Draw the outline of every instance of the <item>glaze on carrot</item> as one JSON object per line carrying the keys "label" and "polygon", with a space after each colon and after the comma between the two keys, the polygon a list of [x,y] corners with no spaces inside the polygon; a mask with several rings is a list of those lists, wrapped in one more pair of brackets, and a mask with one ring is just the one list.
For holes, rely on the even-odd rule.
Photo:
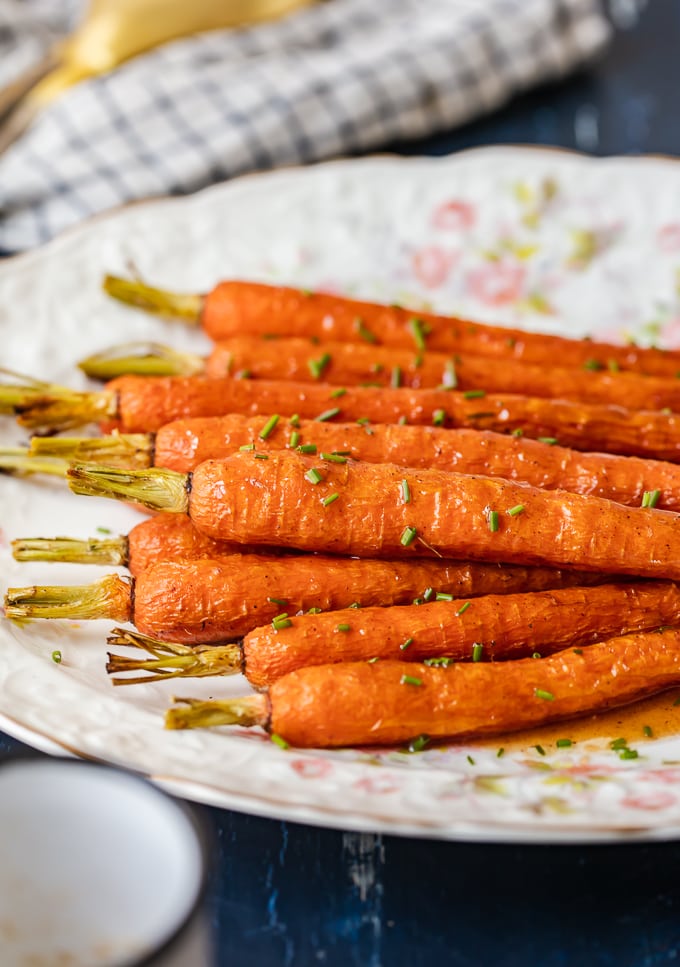
{"label": "glaze on carrot", "polygon": [[422,734],[434,739],[465,739],[506,733],[621,706],[680,684],[680,629],[620,636],[580,649],[567,648],[546,659],[490,663],[461,663],[439,668],[393,660],[312,666],[293,671],[273,683],[268,693],[221,701],[179,700],[186,703],[166,712],[166,728],[186,728],[225,724],[260,725],[294,746],[322,748],[402,743]]}

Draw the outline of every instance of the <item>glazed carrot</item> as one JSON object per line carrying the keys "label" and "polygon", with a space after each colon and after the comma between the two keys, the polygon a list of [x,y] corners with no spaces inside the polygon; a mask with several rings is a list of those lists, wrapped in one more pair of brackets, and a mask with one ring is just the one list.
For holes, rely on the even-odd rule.
{"label": "glazed carrot", "polygon": [[194,416],[219,416],[227,413],[296,415],[317,420],[364,421],[468,427],[503,432],[512,432],[582,450],[592,450],[680,461],[680,416],[653,411],[632,411],[619,407],[507,395],[492,395],[479,391],[459,392],[433,389],[351,388],[332,391],[328,386],[280,381],[126,376],[113,380],[103,392],[32,397],[30,402],[16,406],[22,424],[44,433],[103,420],[106,428],[127,432],[153,432],[173,420]]}
{"label": "glazed carrot", "polygon": [[673,463],[598,453],[584,453],[532,440],[483,431],[391,424],[361,425],[279,418],[272,427],[272,418],[232,415],[220,418],[198,418],[170,422],[155,434],[121,434],[99,438],[33,437],[31,451],[35,457],[62,457],[72,462],[101,462],[111,466],[145,469],[152,465],[187,473],[206,459],[222,459],[244,447],[255,447],[260,454],[288,448],[307,452],[343,454],[372,463],[393,463],[411,467],[432,468],[521,480],[543,489],[559,489],[611,499],[630,506],[639,506],[646,492],[656,494],[655,507],[680,512],[680,467]]}
{"label": "glazed carrot", "polygon": [[617,366],[621,369],[672,377],[680,370],[680,352],[579,340],[478,323],[458,318],[411,310],[395,305],[384,305],[354,300],[337,295],[243,281],[227,281],[220,283],[206,296],[187,296],[163,291],[135,281],[106,276],[104,290],[118,300],[160,315],[202,325],[206,333],[216,342],[245,332],[253,335],[299,337],[358,343],[366,342],[419,350],[426,349],[515,359],[552,365],[557,359],[562,366],[581,368]]}
{"label": "glazed carrot", "polygon": [[314,343],[307,339],[284,338],[266,341],[252,336],[238,336],[218,343],[204,362],[191,354],[183,354],[158,346],[153,354],[123,357],[110,351],[78,364],[86,373],[111,377],[124,374],[189,375],[200,372],[211,378],[247,375],[254,379],[320,382],[341,386],[367,385],[417,388],[480,389],[496,393],[501,392],[618,405],[631,409],[658,410],[668,408],[677,411],[680,407],[680,384],[677,378],[650,377],[628,372],[592,371],[522,363],[511,359],[496,360],[481,356],[458,355],[337,342]]}
{"label": "glazed carrot", "polygon": [[185,728],[231,724],[260,725],[296,747],[322,747],[398,744],[421,735],[436,738],[464,739],[505,733],[621,706],[680,684],[680,629],[663,630],[616,637],[581,649],[566,649],[542,660],[524,659],[510,662],[453,664],[444,668],[393,661],[365,662],[311,666],[290,673],[272,684],[269,693],[219,701],[181,700],[187,704],[167,711],[166,728]]}
{"label": "glazed carrot", "polygon": [[378,561],[304,555],[293,559],[233,554],[222,557],[181,561],[160,561],[139,572],[132,581],[111,574],[90,585],[8,589],[6,600],[6,615],[11,618],[31,617],[88,619],[107,618],[120,622],[132,621],[141,632],[162,640],[196,643],[234,639],[286,612],[292,615],[313,607],[329,611],[354,604],[383,606],[410,603],[432,586],[438,592],[468,598],[484,594],[569,585],[579,580],[578,574],[540,569],[416,560]]}
{"label": "glazed carrot", "polygon": [[[136,645],[151,652],[155,658],[139,660],[110,655],[108,672],[146,671],[154,681],[168,676],[221,675],[241,671],[255,688],[264,688],[291,671],[311,665],[386,659],[417,662],[488,661],[547,656],[568,646],[583,646],[611,637],[680,623],[680,589],[667,581],[585,587],[506,596],[488,595],[469,602],[443,600],[430,588],[421,606],[353,609],[292,617],[289,627],[277,629],[267,624],[247,633],[240,646],[221,646],[213,656],[205,649],[196,654],[171,648],[164,655],[163,645],[123,631],[109,643]],[[121,685],[130,679],[116,679]]]}
{"label": "glazed carrot", "polygon": [[197,528],[214,539],[270,545],[367,557],[434,554],[457,559],[583,568],[587,570],[680,580],[680,529],[677,514],[645,508],[628,508],[614,502],[557,491],[550,492],[498,478],[471,476],[437,470],[414,470],[386,464],[324,462],[281,451],[267,455],[241,451],[222,461],[205,461],[189,476],[166,470],[122,471],[91,465],[73,467],[69,472],[70,488],[78,493],[135,500],[152,508],[189,513]]}

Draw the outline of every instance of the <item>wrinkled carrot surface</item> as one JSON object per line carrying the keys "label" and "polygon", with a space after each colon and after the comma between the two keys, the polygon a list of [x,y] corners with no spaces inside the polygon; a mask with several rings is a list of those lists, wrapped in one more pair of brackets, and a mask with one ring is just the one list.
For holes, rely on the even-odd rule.
{"label": "wrinkled carrot surface", "polygon": [[206,361],[205,375],[215,378],[247,372],[252,378],[309,382],[319,381],[340,386],[374,385],[419,388],[435,388],[443,385],[461,390],[480,389],[495,393],[507,393],[623,406],[629,409],[657,410],[665,408],[680,409],[680,383],[677,378],[652,377],[626,372],[596,371],[561,367],[559,358],[551,366],[522,363],[510,358],[498,360],[480,356],[439,353],[337,342],[317,344],[305,339],[286,339],[264,340],[249,336],[240,336],[218,343]]}
{"label": "wrinkled carrot surface", "polygon": [[427,349],[449,352],[468,352],[474,354],[552,364],[558,359],[561,366],[581,367],[593,361],[605,368],[613,362],[622,369],[673,377],[680,369],[680,353],[676,352],[578,340],[477,323],[457,318],[349,299],[335,295],[243,281],[226,281],[217,285],[205,298],[202,315],[203,326],[211,339],[218,340],[241,334],[291,336],[360,343],[372,342],[410,349],[421,348],[419,339],[414,336],[414,320],[418,320],[431,330],[422,340]]}
{"label": "wrinkled carrot surface", "polygon": [[[190,516],[199,529],[215,539],[372,557],[437,553],[458,559],[535,565],[570,566],[601,572],[680,579],[680,517],[665,511],[624,507],[614,502],[557,491],[546,491],[502,479],[364,463],[328,463],[283,452],[269,454],[263,461],[250,451],[219,461],[206,461],[194,470],[190,495]],[[408,483],[409,498],[404,497],[404,479]],[[508,511],[521,507],[513,517]]]}
{"label": "wrinkled carrot surface", "polygon": [[237,638],[285,612],[292,616],[313,607],[329,610],[345,608],[354,603],[381,606],[410,603],[428,588],[466,598],[489,593],[508,593],[522,589],[536,590],[568,584],[578,579],[578,575],[545,569],[519,568],[418,560],[390,561],[358,560],[317,556],[303,556],[280,560],[233,555],[223,558],[176,562],[163,561],[150,565],[136,577],[133,620],[139,630],[160,640],[195,643]]}
{"label": "wrinkled carrot surface", "polygon": [[674,629],[619,637],[581,649],[567,649],[543,660],[523,659],[511,662],[453,664],[446,668],[391,661],[367,662],[314,666],[290,673],[271,685],[269,729],[297,747],[320,747],[393,744],[424,734],[434,738],[470,738],[509,732],[623,705],[680,684],[680,631]]}
{"label": "wrinkled carrot surface", "polygon": [[264,440],[260,436],[268,422],[268,417],[249,418],[232,415],[221,418],[198,418],[173,422],[161,428],[155,437],[155,465],[183,472],[192,471],[202,460],[225,458],[243,446],[254,445],[259,453],[315,444],[318,454],[339,452],[373,463],[389,462],[406,466],[449,470],[521,480],[543,489],[559,489],[606,498],[631,506],[639,506],[645,492],[660,490],[657,507],[680,511],[680,466],[667,462],[599,453],[585,453],[558,446],[551,446],[523,437],[515,437],[484,431],[390,424],[374,424],[367,428],[359,425],[301,420],[294,423],[282,416]]}
{"label": "wrinkled carrot surface", "polygon": [[670,582],[641,582],[637,584],[607,585],[501,596],[489,595],[480,597],[461,610],[461,602],[436,601],[432,592],[430,603],[394,608],[368,608],[294,617],[290,627],[276,631],[270,626],[258,627],[243,639],[244,672],[254,687],[266,687],[292,670],[311,665],[386,659],[416,662],[445,656],[456,661],[493,661],[546,656],[566,647],[586,645],[614,636],[680,622],[680,589]]}
{"label": "wrinkled carrot surface", "polygon": [[275,413],[317,419],[321,417],[344,422],[365,419],[381,423],[398,423],[402,418],[411,424],[462,426],[501,432],[519,431],[530,437],[547,439],[581,450],[597,450],[669,460],[680,459],[680,417],[651,411],[632,411],[617,407],[510,395],[469,396],[458,391],[393,389],[349,388],[338,398],[328,386],[279,381],[222,379],[213,381],[202,377],[147,377],[125,376],[109,382],[109,390],[117,394],[119,420],[105,426],[127,432],[154,432],[173,420],[194,416],[219,416],[232,412],[250,415]]}

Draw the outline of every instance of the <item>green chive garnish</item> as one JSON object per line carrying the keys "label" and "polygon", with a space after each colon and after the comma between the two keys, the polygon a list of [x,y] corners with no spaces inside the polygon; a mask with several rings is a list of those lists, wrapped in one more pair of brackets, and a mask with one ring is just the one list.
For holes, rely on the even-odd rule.
{"label": "green chive garnish", "polygon": [[630,760],[637,759],[639,755],[638,751],[630,748],[626,748],[619,751],[619,758],[622,760]]}
{"label": "green chive garnish", "polygon": [[341,412],[338,407],[334,407],[322,412],[317,418],[316,416],[316,421],[320,422],[324,422],[332,419],[336,416]]}
{"label": "green chive garnish", "polygon": [[540,653],[538,652],[534,652],[531,657],[533,658],[531,659],[541,659],[542,657]]}
{"label": "green chive garnish", "polygon": [[406,416],[403,415],[399,417],[398,421],[398,425],[403,426],[407,425],[408,422]]}
{"label": "green chive garnish", "polygon": [[554,696],[551,692],[538,688],[534,690],[535,697],[548,701],[554,701]]}
{"label": "green chive garnish", "polygon": [[574,654],[581,655],[583,654],[583,650],[579,648],[574,648],[573,651]]}
{"label": "green chive garnish", "polygon": [[311,374],[314,379],[320,379],[325,369],[327,368],[331,361],[331,355],[325,352],[319,359],[310,359],[306,361]]}
{"label": "green chive garnish", "polygon": [[435,594],[434,590],[431,586],[425,589],[423,596],[423,601],[428,602],[433,598]]}
{"label": "green chive garnish", "polygon": [[447,389],[455,389],[458,385],[457,375],[455,365],[453,360],[448,360],[445,365],[442,381],[442,388]]}
{"label": "green chive garnish", "polygon": [[304,474],[305,479],[314,485],[317,485],[325,479],[320,472],[316,468],[312,468]]}
{"label": "green chive garnish", "polygon": [[299,442],[300,436],[299,432],[295,430],[291,432],[288,443],[289,447],[293,448],[293,449],[297,447]]}
{"label": "green chive garnish", "polygon": [[511,432],[511,436],[518,438],[522,437],[524,435],[524,431],[520,428],[517,428]]}
{"label": "green chive garnish", "polygon": [[343,464],[347,463],[347,457],[342,455],[330,452],[322,452],[320,455],[321,459],[331,462],[339,464]]}
{"label": "green chive garnish", "polygon": [[562,738],[555,741],[556,747],[561,748],[565,748],[573,746],[573,741],[569,738]]}
{"label": "green chive garnish", "polygon": [[273,597],[268,597],[267,600],[271,603],[283,607],[287,606],[288,603],[286,599],[282,599]]}
{"label": "green chive garnish", "polygon": [[345,633],[351,631],[351,626],[346,623],[341,623],[336,626],[336,631]]}
{"label": "green chive garnish", "polygon": [[620,372],[620,366],[618,362],[614,359],[609,359],[607,362],[607,367],[610,372]]}
{"label": "green chive garnish", "polygon": [[464,399],[468,400],[473,399],[482,398],[486,396],[486,391],[479,389],[464,391],[463,395]]}
{"label": "green chive garnish", "polygon": [[262,453],[255,453],[254,455],[256,459],[263,460],[268,460],[269,458],[270,457],[266,454]]}
{"label": "green chive garnish", "polygon": [[58,664],[62,662],[62,652],[59,650],[54,650],[51,654],[51,658],[54,663]]}
{"label": "green chive garnish", "polygon": [[434,426],[442,426],[445,424],[446,416],[446,412],[442,409],[436,409],[433,413],[432,421]]}
{"label": "green chive garnish", "polygon": [[235,378],[245,380],[250,379],[252,375],[251,370],[247,369],[244,369],[235,374]]}
{"label": "green chive garnish", "polygon": [[358,317],[354,320],[354,326],[355,330],[362,339],[369,343],[374,344],[378,342],[378,340],[374,333],[367,328],[362,318]]}
{"label": "green chive garnish", "polygon": [[102,526],[100,526],[96,528],[96,532],[99,533],[106,535],[112,533],[110,529]]}
{"label": "green chive garnish", "polygon": [[627,739],[623,737],[617,739],[610,742],[610,748],[615,751],[618,751],[626,748],[628,744]]}
{"label": "green chive garnish", "polygon": [[444,592],[437,592],[435,596],[435,601],[443,601],[450,602],[454,600],[454,596],[452,594]]}
{"label": "green chive garnish", "polygon": [[270,740],[276,745],[285,750],[289,748],[289,743],[282,737],[275,733],[271,733]]}
{"label": "green chive garnish", "polygon": [[395,366],[392,370],[391,375],[390,384],[392,388],[400,388],[402,380],[402,371],[400,366]]}
{"label": "green chive garnish", "polygon": [[282,614],[275,616],[272,622],[273,630],[278,631],[292,626],[292,622],[288,616],[288,614],[284,612]]}
{"label": "green chive garnish", "polygon": [[401,484],[401,494],[403,503],[407,504],[411,502],[411,493],[409,485],[407,479],[402,479]]}
{"label": "green chive garnish", "polygon": [[361,426],[365,426],[369,424],[371,420],[367,417],[361,417],[356,420],[356,423]]}
{"label": "green chive garnish", "polygon": [[322,613],[322,609],[317,607],[311,607],[306,613],[309,615],[314,615]]}
{"label": "green chive garnish", "polygon": [[418,350],[425,350],[426,346],[426,341],[425,337],[429,334],[430,328],[424,321],[416,317],[414,317],[409,320],[407,324]]}
{"label": "green chive garnish", "polygon": [[604,369],[604,365],[599,361],[595,359],[589,359],[584,362],[583,367],[585,370],[594,371],[598,371]]}
{"label": "green chive garnish", "polygon": [[402,546],[407,547],[411,545],[417,536],[417,529],[413,527],[407,526],[403,531],[400,537],[400,542]]}
{"label": "green chive garnish", "polygon": [[428,745],[430,738],[427,734],[422,734],[410,741],[408,747],[408,751],[412,753],[420,752]]}
{"label": "green chive garnish", "polygon": [[408,675],[402,675],[400,680],[400,684],[406,684],[416,686],[422,686],[422,679],[414,676]]}
{"label": "green chive garnish", "polygon": [[646,726],[643,726],[643,732],[644,736],[650,738],[653,736],[653,732],[652,728],[648,725],[644,725]]}
{"label": "green chive garnish", "polygon": [[498,512],[494,510],[490,510],[488,513],[488,527],[491,532],[497,532],[499,529],[499,516]]}
{"label": "green chive garnish", "polygon": [[507,510],[507,515],[514,517],[519,515],[523,513],[525,509],[525,505],[519,504]]}
{"label": "green chive garnish", "polygon": [[290,422],[291,426],[296,427],[298,427],[300,422],[300,418],[298,414],[296,413],[297,414],[293,414],[290,418]]}
{"label": "green chive garnish", "polygon": [[270,436],[277,424],[279,420],[279,415],[275,414],[276,415],[271,416],[265,424],[259,434],[259,438],[262,440],[266,440]]}
{"label": "green chive garnish", "polygon": [[558,441],[556,437],[537,437],[537,441],[547,445],[552,446],[557,445]]}
{"label": "green chive garnish", "polygon": [[349,606],[350,609],[359,609],[362,607],[360,603],[356,601],[352,603]]}
{"label": "green chive garnish", "polygon": [[376,656],[369,659],[368,659],[367,663],[371,664],[375,663],[379,661],[379,656]]}
{"label": "green chive garnish", "polygon": [[430,658],[423,659],[423,663],[429,667],[442,667],[446,668],[453,663],[453,659],[446,657],[434,657]]}
{"label": "green chive garnish", "polygon": [[661,491],[658,489],[650,491],[644,491],[641,506],[643,508],[653,508],[657,505],[661,495]]}
{"label": "green chive garnish", "polygon": [[339,493],[336,492],[326,497],[322,500],[322,506],[327,507],[336,501],[339,497]]}
{"label": "green chive garnish", "polygon": [[239,450],[242,452],[247,452],[254,451],[255,447],[255,446],[254,442],[250,444],[240,446]]}
{"label": "green chive garnish", "polygon": [[341,387],[331,392],[330,397],[331,399],[335,399],[339,398],[343,396],[347,393],[347,389]]}
{"label": "green chive garnish", "polygon": [[297,447],[297,451],[302,454],[312,454],[312,455],[317,453],[317,445],[309,443],[311,444],[302,444]]}
{"label": "green chive garnish", "polygon": [[472,650],[472,662],[478,662],[482,660],[484,646],[480,643],[474,643]]}
{"label": "green chive garnish", "polygon": [[460,616],[471,606],[471,602],[468,601],[463,604],[456,612],[456,616]]}
{"label": "green chive garnish", "polygon": [[466,757],[469,764],[474,766],[475,765],[475,761],[472,756],[468,754]]}
{"label": "green chive garnish", "polygon": [[534,747],[536,751],[537,751],[539,755],[544,756],[546,754],[544,749],[540,744],[536,744]]}
{"label": "green chive garnish", "polygon": [[504,747],[499,747],[496,754],[497,758],[501,758],[504,755],[505,751]]}
{"label": "green chive garnish", "polygon": [[413,642],[414,639],[411,637],[409,637],[399,646],[402,651],[406,650]]}

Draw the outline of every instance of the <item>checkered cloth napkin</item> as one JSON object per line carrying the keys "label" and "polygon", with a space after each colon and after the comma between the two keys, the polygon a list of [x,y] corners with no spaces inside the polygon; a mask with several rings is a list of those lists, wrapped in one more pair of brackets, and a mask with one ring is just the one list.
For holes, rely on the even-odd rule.
{"label": "checkered cloth napkin", "polygon": [[[244,172],[375,149],[395,141],[422,137],[451,127],[500,105],[514,94],[542,81],[559,77],[591,58],[605,42],[610,31],[596,0],[329,0],[273,22],[241,30],[212,32],[171,43],[132,60],[108,75],[83,82],[61,95],[0,158],[0,250],[17,251],[40,243],[88,215],[127,201],[152,196],[185,193]],[[76,21],[78,0],[0,0],[0,84]]]}

